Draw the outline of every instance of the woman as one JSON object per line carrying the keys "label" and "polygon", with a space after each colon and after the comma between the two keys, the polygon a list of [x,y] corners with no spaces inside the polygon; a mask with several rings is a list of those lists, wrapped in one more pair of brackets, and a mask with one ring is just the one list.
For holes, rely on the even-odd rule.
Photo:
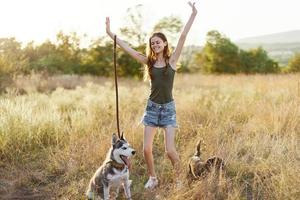
{"label": "woman", "polygon": [[[176,177],[179,177],[180,167],[179,157],[175,148],[175,138],[176,118],[175,104],[173,98],[172,93],[174,76],[176,71],[176,64],[180,55],[187,35],[191,27],[197,13],[197,10],[194,3],[188,2],[192,9],[192,13],[180,36],[178,43],[173,53],[170,54],[168,46],[168,42],[164,34],[160,33],[155,33],[149,38],[148,55],[146,56],[133,49],[126,43],[117,37],[116,43],[126,52],[139,62],[147,66],[147,71],[146,71],[151,82],[151,92],[147,104],[145,113],[142,120],[145,127],[144,130],[144,143],[143,147],[144,155],[148,170],[149,179],[145,185],[145,188],[152,189],[158,185],[158,180],[154,168],[154,164],[152,150],[152,146],[155,133],[157,127],[163,128],[165,133],[165,148],[167,156],[171,161],[176,173]],[[106,18],[106,32],[113,40],[114,36],[110,29],[110,22],[109,18]],[[179,180],[177,180],[177,184],[179,184]]]}

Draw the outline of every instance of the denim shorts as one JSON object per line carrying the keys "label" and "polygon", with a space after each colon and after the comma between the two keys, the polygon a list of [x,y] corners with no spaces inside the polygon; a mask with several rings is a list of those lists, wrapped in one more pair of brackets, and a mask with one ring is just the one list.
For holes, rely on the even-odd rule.
{"label": "denim shorts", "polygon": [[177,128],[176,117],[175,102],[173,101],[163,104],[158,104],[150,100],[148,100],[144,115],[143,114],[142,123],[146,126],[159,127],[164,128],[169,127],[173,127]]}

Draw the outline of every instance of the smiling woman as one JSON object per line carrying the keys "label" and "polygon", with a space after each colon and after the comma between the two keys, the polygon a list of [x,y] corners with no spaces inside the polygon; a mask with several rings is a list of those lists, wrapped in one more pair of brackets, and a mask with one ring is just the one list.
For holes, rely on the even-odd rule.
{"label": "smiling woman", "polygon": [[[149,179],[145,185],[145,189],[152,189],[158,186],[158,181],[154,167],[154,161],[152,153],[152,146],[157,127],[164,129],[165,135],[165,149],[166,153],[173,165],[175,172],[175,176],[177,185],[181,185],[180,181],[178,178],[180,174],[180,161],[175,146],[175,129],[177,126],[175,104],[172,93],[174,78],[176,70],[176,65],[184,45],[188,33],[192,25],[197,14],[197,10],[194,3],[189,2],[192,11],[190,17],[181,34],[174,52],[170,53],[166,36],[163,33],[159,32],[154,33],[149,39],[147,56],[138,52],[125,42],[117,37],[116,42],[122,49],[139,62],[147,66],[145,71],[151,83],[151,91],[146,105],[146,109],[142,119],[144,126],[144,155],[148,170]],[[110,30],[110,20],[107,16],[106,21],[106,32],[112,39],[117,36]]]}

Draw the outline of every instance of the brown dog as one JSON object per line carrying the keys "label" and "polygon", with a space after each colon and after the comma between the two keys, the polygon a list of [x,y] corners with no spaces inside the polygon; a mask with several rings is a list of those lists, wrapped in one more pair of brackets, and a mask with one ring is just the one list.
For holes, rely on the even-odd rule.
{"label": "brown dog", "polygon": [[201,154],[200,148],[202,141],[200,140],[197,145],[195,154],[193,155],[189,162],[189,171],[187,176],[189,183],[190,183],[201,178],[203,178],[209,173],[215,171],[213,172],[219,173],[221,169],[222,170],[224,169],[225,165],[224,161],[221,158],[217,157],[212,157],[204,161],[200,158]]}

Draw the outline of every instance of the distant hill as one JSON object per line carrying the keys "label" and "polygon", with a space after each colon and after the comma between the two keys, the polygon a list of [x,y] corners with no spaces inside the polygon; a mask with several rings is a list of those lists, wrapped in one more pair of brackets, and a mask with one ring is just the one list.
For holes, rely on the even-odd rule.
{"label": "distant hill", "polygon": [[261,47],[266,50],[271,58],[278,62],[282,65],[287,65],[287,64],[289,60],[296,52],[300,52],[300,30],[294,30],[292,31],[284,32],[265,35],[245,38],[234,41],[234,43],[238,45],[241,49],[243,49],[247,50],[253,48]]}
{"label": "distant hill", "polygon": [[250,37],[249,37],[237,40],[236,43],[259,43],[263,44],[278,43],[300,43],[300,30],[294,30],[292,31],[285,32],[270,34],[260,36]]}
{"label": "distant hill", "polygon": [[[280,66],[286,66],[292,56],[296,53],[300,53],[300,30],[294,30],[292,31],[284,32],[265,35],[245,38],[237,40],[232,42],[242,49],[247,50],[260,47],[267,51],[269,56],[280,64]],[[202,50],[204,46],[197,46],[191,45],[185,47],[183,51],[183,58],[187,61],[191,59],[191,55]]]}

